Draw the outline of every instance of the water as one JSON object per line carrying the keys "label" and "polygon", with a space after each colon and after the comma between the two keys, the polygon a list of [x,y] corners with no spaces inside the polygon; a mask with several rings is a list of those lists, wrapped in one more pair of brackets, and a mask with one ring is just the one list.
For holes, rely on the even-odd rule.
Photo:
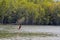
{"label": "water", "polygon": [[[19,32],[36,32],[36,33],[39,33],[39,32],[48,32],[48,33],[55,33],[55,34],[60,34],[60,26],[25,26],[24,24],[21,28],[20,30],[18,30],[18,25],[15,26],[12,25],[12,26],[9,26],[9,28],[7,28],[7,30],[9,30],[10,32],[18,32],[19,31]],[[6,28],[5,29],[6,29]]]}
{"label": "water", "polygon": [[22,25],[21,29],[19,31],[18,29],[18,25],[0,25],[0,30],[5,30],[11,32],[9,33],[22,32],[26,32],[39,33],[44,32],[45,34],[45,32],[49,33],[58,34],[58,37],[48,37],[50,36],[44,37],[36,36],[24,37],[16,36],[18,37],[5,38],[1,38],[0,40],[60,40],[60,26],[34,26]]}
{"label": "water", "polygon": [[26,25],[22,25],[21,29],[19,31],[18,28],[19,25],[0,25],[0,30],[5,30],[10,32],[10,33],[23,32],[28,32],[32,33],[30,32],[35,33],[39,33],[43,32],[46,33],[44,32],[50,33],[59,34],[60,36],[60,26],[36,26],[32,25],[34,26],[28,25],[30,26]]}
{"label": "water", "polygon": [[21,31],[24,32],[22,31],[29,32],[47,32],[56,33],[60,34],[60,26],[22,26]]}

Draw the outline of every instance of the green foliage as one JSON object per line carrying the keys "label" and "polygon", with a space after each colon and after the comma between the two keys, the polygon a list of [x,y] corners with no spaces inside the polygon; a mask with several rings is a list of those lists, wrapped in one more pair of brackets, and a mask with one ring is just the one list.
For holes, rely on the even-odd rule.
{"label": "green foliage", "polygon": [[9,23],[16,23],[18,19],[20,19],[24,18],[24,20],[20,23],[25,24],[40,24],[43,25],[41,24],[47,25],[52,24],[50,25],[55,24],[53,25],[58,24],[60,24],[60,18],[59,20],[60,16],[60,2],[55,2],[52,0],[0,0],[0,23],[4,23],[2,24],[6,23],[4,24]]}

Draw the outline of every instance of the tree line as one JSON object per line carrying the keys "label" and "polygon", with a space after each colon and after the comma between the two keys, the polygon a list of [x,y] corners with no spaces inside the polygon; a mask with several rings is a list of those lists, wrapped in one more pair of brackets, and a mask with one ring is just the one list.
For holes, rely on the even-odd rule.
{"label": "tree line", "polygon": [[0,0],[0,24],[13,24],[11,23],[16,24],[17,24],[17,20],[22,20],[21,23],[21,24],[30,25],[60,25],[60,2],[58,2],[60,1],[56,2],[53,0]]}

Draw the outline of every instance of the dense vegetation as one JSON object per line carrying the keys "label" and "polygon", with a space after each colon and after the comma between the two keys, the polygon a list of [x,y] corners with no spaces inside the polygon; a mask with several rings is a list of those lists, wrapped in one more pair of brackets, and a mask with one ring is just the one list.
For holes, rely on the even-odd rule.
{"label": "dense vegetation", "polygon": [[52,0],[0,0],[0,23],[3,24],[8,24],[17,23],[17,20],[21,20],[21,23],[24,24],[32,24],[45,25],[59,25],[60,23],[60,2],[55,2]]}

